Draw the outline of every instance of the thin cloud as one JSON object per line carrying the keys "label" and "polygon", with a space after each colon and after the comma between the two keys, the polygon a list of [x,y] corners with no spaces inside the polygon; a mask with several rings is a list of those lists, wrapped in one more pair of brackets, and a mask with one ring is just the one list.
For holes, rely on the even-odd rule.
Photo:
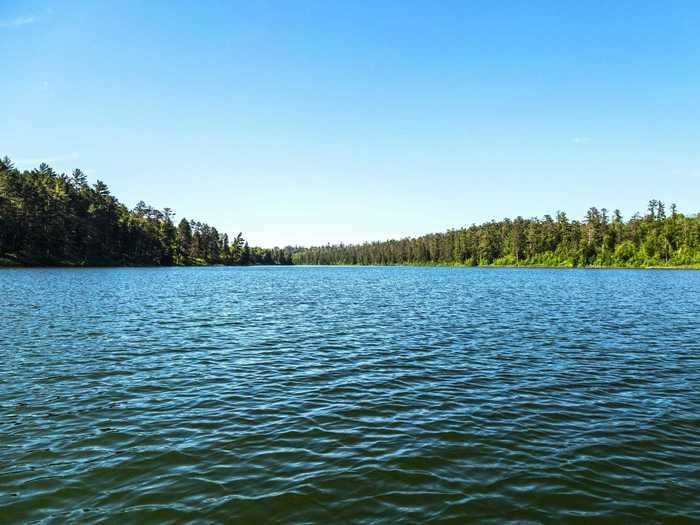
{"label": "thin cloud", "polygon": [[14,27],[32,24],[36,22],[39,18],[32,16],[18,16],[10,20],[0,21],[0,27]]}
{"label": "thin cloud", "polygon": [[586,144],[591,142],[591,139],[588,137],[576,137],[572,139],[572,142],[575,144]]}

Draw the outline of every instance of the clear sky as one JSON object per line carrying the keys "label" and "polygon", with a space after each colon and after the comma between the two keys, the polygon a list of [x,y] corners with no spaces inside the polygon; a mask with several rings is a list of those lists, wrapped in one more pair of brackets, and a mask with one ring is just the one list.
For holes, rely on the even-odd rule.
{"label": "clear sky", "polygon": [[361,241],[426,233],[514,215],[533,216],[563,210],[580,219],[589,206],[620,208],[626,216],[643,209],[650,197],[676,203],[682,212],[700,212],[700,1],[625,1],[315,1],[167,1],[69,2],[0,0],[0,53],[4,70],[0,83],[0,155],[8,155],[23,169],[44,160],[60,171],[81,167],[93,182],[99,177],[130,208],[142,199],[155,207],[172,207],[178,216],[202,220],[230,233],[242,230],[252,244],[261,246]]}

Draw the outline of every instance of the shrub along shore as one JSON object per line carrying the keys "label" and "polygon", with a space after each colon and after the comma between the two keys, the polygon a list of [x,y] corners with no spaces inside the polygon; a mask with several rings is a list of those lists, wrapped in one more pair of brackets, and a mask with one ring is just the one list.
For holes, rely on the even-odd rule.
{"label": "shrub along shore", "polygon": [[610,213],[606,209],[590,208],[583,220],[570,220],[564,212],[558,212],[554,217],[505,219],[418,237],[351,245],[327,245],[295,251],[292,256],[293,264],[437,265],[532,267],[646,268],[659,267],[700,268],[700,215],[683,215],[673,203],[667,211],[666,205],[658,200],[651,200],[644,215],[637,213],[625,221],[618,209]]}
{"label": "shrub along shore", "polygon": [[116,198],[102,180],[90,186],[84,173],[77,169],[70,175],[55,172],[47,163],[31,170],[19,171],[6,156],[0,160],[0,266],[111,266],[296,264],[301,265],[402,265],[510,267],[663,268],[700,268],[700,216],[682,214],[673,203],[668,208],[660,200],[650,200],[644,214],[637,213],[625,220],[619,210],[591,207],[582,220],[570,220],[564,211],[538,218],[517,217],[417,237],[350,245],[341,244],[304,248],[292,247],[265,249],[250,247],[241,233],[230,236],[203,222],[181,218],[176,225],[174,211],[168,208],[160,210],[140,202],[130,210]]}

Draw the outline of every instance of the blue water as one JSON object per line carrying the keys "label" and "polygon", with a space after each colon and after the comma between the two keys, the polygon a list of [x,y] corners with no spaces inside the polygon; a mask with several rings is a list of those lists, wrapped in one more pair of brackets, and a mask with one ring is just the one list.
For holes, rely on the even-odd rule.
{"label": "blue water", "polygon": [[0,523],[372,523],[700,523],[700,271],[684,271],[338,267],[15,269],[0,272]]}

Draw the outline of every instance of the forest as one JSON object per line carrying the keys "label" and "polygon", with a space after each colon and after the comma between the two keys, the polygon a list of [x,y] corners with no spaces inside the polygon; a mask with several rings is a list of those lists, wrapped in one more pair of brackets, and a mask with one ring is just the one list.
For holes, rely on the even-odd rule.
{"label": "forest", "polygon": [[656,199],[650,201],[644,214],[636,213],[625,221],[618,209],[610,213],[606,209],[590,208],[582,220],[570,220],[564,212],[557,212],[554,217],[505,219],[417,237],[352,245],[341,244],[307,248],[251,248],[241,233],[230,236],[203,222],[183,218],[176,222],[174,211],[168,208],[160,210],[139,202],[132,210],[121,203],[100,179],[90,186],[85,174],[76,168],[71,175],[56,172],[45,163],[32,170],[18,170],[6,156],[0,160],[0,265],[252,265],[256,264],[275,265],[431,265],[605,267],[700,267],[700,214],[686,215]]}
{"label": "forest", "polygon": [[0,265],[192,265],[221,264],[226,265],[291,264],[291,250],[251,248],[240,233],[230,237],[205,223],[183,218],[175,224],[173,209],[158,210],[140,201],[131,211],[115,197],[104,182],[98,180],[94,185],[90,185],[85,174],[77,168],[71,175],[56,172],[45,163],[35,169],[21,171],[5,156],[0,162]]}
{"label": "forest", "polygon": [[559,211],[555,217],[505,219],[418,237],[353,245],[330,245],[295,251],[292,256],[293,264],[382,265],[408,264],[413,265],[526,266],[571,267],[700,267],[700,216],[696,214],[687,216],[679,212],[673,203],[668,209],[663,202],[655,199],[650,201],[644,215],[637,213],[625,221],[618,209],[610,213],[606,209],[590,208],[582,221],[569,219],[565,213]]}

